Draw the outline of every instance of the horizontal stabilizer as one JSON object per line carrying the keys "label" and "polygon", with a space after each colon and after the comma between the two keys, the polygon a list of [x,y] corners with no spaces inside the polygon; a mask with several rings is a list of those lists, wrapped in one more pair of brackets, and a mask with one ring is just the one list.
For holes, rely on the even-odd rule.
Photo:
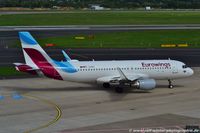
{"label": "horizontal stabilizer", "polygon": [[21,63],[12,63],[16,66],[25,65],[27,64]]}
{"label": "horizontal stabilizer", "polygon": [[23,63],[12,63],[17,67],[23,67],[21,66],[25,67],[29,67],[30,68],[25,70],[29,71],[34,71],[41,70],[37,68],[33,68],[33,67]]}

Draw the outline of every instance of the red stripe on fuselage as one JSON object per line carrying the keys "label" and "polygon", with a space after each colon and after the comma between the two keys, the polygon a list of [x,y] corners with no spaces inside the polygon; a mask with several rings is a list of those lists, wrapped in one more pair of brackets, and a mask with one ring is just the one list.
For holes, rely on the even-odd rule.
{"label": "red stripe on fuselage", "polygon": [[32,60],[41,70],[45,75],[46,76],[50,78],[58,79],[59,80],[63,80],[59,73],[58,72],[46,59],[40,52],[34,49],[30,48],[24,48],[25,52],[29,55]]}

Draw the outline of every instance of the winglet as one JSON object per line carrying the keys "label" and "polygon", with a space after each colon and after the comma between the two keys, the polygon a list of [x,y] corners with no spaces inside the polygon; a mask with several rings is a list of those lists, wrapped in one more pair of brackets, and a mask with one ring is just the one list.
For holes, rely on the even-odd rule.
{"label": "winglet", "polygon": [[129,80],[128,79],[119,67],[117,69],[119,73],[121,78],[125,80]]}
{"label": "winglet", "polygon": [[63,49],[62,52],[64,56],[67,61],[70,61],[71,59],[66,53]]}

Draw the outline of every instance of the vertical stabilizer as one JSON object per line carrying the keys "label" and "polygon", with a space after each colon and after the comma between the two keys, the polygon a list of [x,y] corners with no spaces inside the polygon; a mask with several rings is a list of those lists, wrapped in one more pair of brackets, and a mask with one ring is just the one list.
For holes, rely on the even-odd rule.
{"label": "vertical stabilizer", "polygon": [[[40,46],[38,43],[32,36],[29,32],[19,32],[19,36],[21,43],[24,56],[26,64],[31,66],[35,66],[35,64],[33,60],[38,61],[46,61],[51,62],[51,59],[46,53]],[[39,56],[35,53],[39,53],[42,57],[43,55],[43,58],[38,58]]]}
{"label": "vertical stabilizer", "polygon": [[42,49],[38,43],[32,36],[29,32],[19,32],[19,36],[21,43],[24,56],[26,64],[32,68],[40,70],[39,72],[42,72],[45,76],[56,79],[62,80],[62,78],[57,69],[55,64],[54,64],[52,59],[48,56],[46,52]]}

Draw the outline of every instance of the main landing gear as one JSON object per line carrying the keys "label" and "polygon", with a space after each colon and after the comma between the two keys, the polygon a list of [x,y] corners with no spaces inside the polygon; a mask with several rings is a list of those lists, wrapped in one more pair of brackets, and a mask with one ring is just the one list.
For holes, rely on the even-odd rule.
{"label": "main landing gear", "polygon": [[108,83],[103,83],[103,87],[106,88],[110,88],[110,84]]}
{"label": "main landing gear", "polygon": [[[115,88],[115,92],[119,93],[123,93],[124,91],[124,90],[123,86],[119,85],[121,86],[116,86]],[[111,85],[108,83],[103,83],[103,87],[106,88],[111,88]]]}
{"label": "main landing gear", "polygon": [[168,88],[173,89],[174,86],[173,85],[171,80],[169,78],[168,81],[169,83]]}

